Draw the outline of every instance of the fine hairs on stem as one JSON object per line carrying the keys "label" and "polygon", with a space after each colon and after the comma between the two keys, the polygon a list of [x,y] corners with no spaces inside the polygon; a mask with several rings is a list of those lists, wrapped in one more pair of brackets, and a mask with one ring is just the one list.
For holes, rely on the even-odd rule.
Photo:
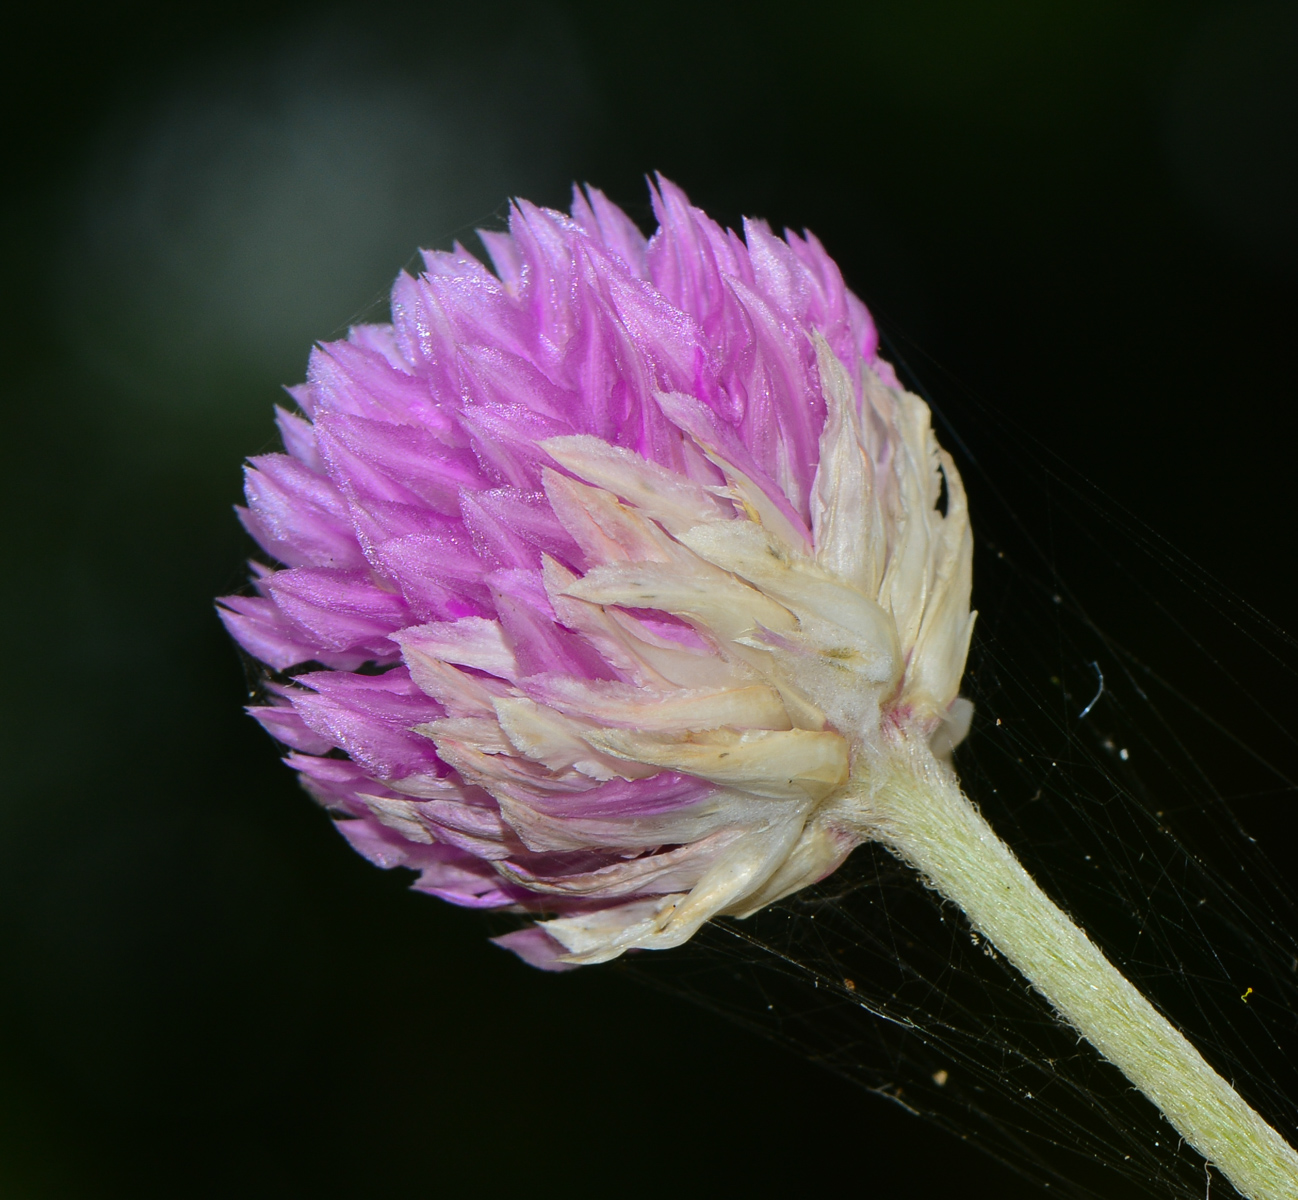
{"label": "fine hairs on stem", "polygon": [[1271,1126],[1252,1110],[1177,1029],[1134,988],[1087,937],[1042,891],[961,791],[953,772],[923,746],[897,745],[894,759],[863,774],[871,783],[849,806],[866,818],[875,838],[912,867],[940,894],[960,906],[975,928],[992,942],[1070,1024],[1145,1094],[1193,1147],[1224,1174],[1242,1195],[1258,1200],[1298,1197],[1298,1155]]}

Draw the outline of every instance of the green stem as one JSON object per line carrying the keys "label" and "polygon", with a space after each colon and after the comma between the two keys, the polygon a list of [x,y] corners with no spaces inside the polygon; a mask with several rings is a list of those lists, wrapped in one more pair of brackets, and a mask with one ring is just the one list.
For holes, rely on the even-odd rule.
{"label": "green stem", "polygon": [[1232,1088],[1173,1025],[1110,963],[1092,941],[1049,899],[963,793],[953,773],[924,749],[912,745],[871,764],[857,776],[864,781],[851,800],[855,820],[865,822],[872,837],[922,874],[933,888],[960,907],[971,921],[1071,1025],[1161,1110],[1182,1136],[1250,1200],[1298,1200],[1298,1154]]}

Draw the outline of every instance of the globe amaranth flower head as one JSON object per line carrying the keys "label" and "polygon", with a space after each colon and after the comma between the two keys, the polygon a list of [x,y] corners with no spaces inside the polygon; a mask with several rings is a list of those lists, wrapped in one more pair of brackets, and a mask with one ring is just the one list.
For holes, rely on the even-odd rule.
{"label": "globe amaranth flower head", "polygon": [[880,758],[900,739],[946,753],[968,725],[968,704],[956,699],[970,636],[971,539],[959,475],[933,436],[926,404],[903,391],[878,352],[873,322],[817,239],[746,220],[742,238],[716,224],[661,177],[651,192],[660,229],[649,239],[597,190],[575,191],[570,215],[517,202],[506,233],[481,233],[494,272],[462,249],[424,255],[425,273],[397,279],[389,325],[363,325],[313,352],[306,384],[290,390],[304,415],[278,411],[286,453],[258,456],[247,466],[245,527],[280,568],[253,567],[255,595],[223,597],[221,615],[239,644],[274,671],[253,714],[290,751],[287,760],[354,847],[376,864],[417,869],[416,888],[458,904],[548,918],[497,940],[532,963],[552,969],[681,944],[716,914],[746,915],[831,873],[870,832],[861,817]]}

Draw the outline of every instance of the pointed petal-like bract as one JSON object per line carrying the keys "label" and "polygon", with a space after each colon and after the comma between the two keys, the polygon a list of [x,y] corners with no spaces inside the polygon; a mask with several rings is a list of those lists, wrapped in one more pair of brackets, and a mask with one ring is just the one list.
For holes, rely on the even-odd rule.
{"label": "pointed petal-like bract", "polygon": [[649,239],[597,189],[575,190],[571,215],[517,202],[507,231],[480,234],[495,274],[461,248],[425,254],[425,273],[396,280],[390,325],[363,325],[313,352],[306,384],[290,390],[302,413],[276,410],[286,453],[251,460],[241,521],[278,570],[254,564],[254,594],[223,598],[220,616],[245,651],[292,679],[267,683],[267,701],[248,710],[290,751],[287,760],[358,851],[380,866],[417,870],[416,888],[463,906],[520,910],[552,918],[495,940],[544,970],[606,960],[629,949],[677,946],[715,914],[746,915],[834,871],[861,837],[835,820],[836,799],[892,725],[916,728],[945,756],[968,728],[970,705],[956,699],[973,620],[969,605],[972,542],[959,474],[933,437],[926,405],[903,391],[878,349],[873,323],[818,240],[745,221],[742,237],[720,227],[661,176],[651,190],[660,229]]}

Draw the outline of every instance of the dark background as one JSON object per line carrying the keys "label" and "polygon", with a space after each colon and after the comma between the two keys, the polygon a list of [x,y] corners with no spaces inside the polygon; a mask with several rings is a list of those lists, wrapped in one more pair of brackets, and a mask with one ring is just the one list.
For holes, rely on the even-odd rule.
{"label": "dark background", "polygon": [[[381,311],[386,284],[413,251],[501,222],[509,194],[563,206],[569,179],[591,179],[648,226],[644,171],[662,169],[723,222],[748,213],[817,231],[970,449],[976,523],[989,476],[1025,521],[1040,516],[1008,450],[962,397],[976,396],[1098,485],[1110,512],[1129,510],[1282,627],[1294,614],[1294,331],[1298,294],[1298,29],[1293,7],[1128,0],[883,0],[861,3],[327,5],[247,4],[36,6],[8,19],[3,48],[3,322],[5,749],[0,824],[0,1195],[7,1197],[389,1196],[508,1189],[574,1194],[801,1194],[845,1185],[864,1197],[1039,1195],[1006,1169],[795,1055],[610,968],[544,978],[485,943],[483,919],[417,895],[348,851],[278,763],[273,743],[241,713],[245,679],[209,601],[239,584],[248,547],[232,515],[242,457],[272,445],[271,404],[302,372],[310,342]],[[1185,666],[1159,618],[1127,604],[1103,549],[1051,545],[1048,560],[1107,628],[1173,676]],[[1241,687],[1279,720],[1272,730],[1241,714],[1239,734],[1284,759],[1293,677],[1241,663]],[[1281,873],[1292,845],[1291,794],[1270,794],[1237,809]]]}

